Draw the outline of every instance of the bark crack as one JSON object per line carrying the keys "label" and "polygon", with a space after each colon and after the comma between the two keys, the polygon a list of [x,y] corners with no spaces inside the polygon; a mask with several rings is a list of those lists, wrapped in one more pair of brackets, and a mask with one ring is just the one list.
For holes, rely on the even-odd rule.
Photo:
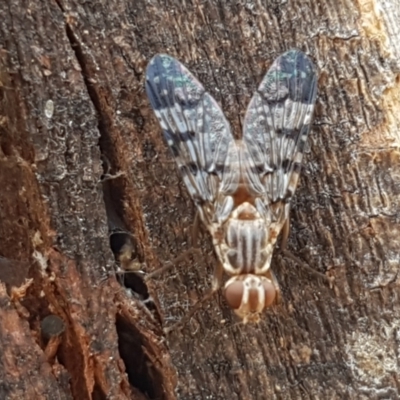
{"label": "bark crack", "polygon": [[[134,239],[126,227],[123,202],[126,179],[123,173],[107,178],[110,171],[117,164],[118,160],[112,135],[112,110],[107,99],[107,93],[102,93],[94,80],[90,78],[94,76],[95,70],[73,25],[66,19],[65,24],[66,34],[81,70],[83,81],[85,85],[90,99],[97,114],[100,137],[98,144],[103,160],[104,173],[103,178],[103,192],[110,236],[110,246],[115,256],[117,264],[123,267],[125,263],[134,271],[118,281],[121,285],[132,290],[134,297],[140,301],[150,310],[150,314],[156,311],[151,303],[147,287],[140,275],[135,272],[136,263],[142,261],[135,246]],[[123,360],[133,394],[140,392],[140,398],[155,399],[162,399],[166,398],[163,378],[151,357],[151,344],[142,329],[137,329],[134,324],[119,313],[116,317],[116,328],[120,358]],[[101,381],[97,381],[95,373],[96,380],[93,394],[103,397]],[[61,10],[65,14],[61,1],[56,1]],[[136,76],[136,71],[132,68]]]}

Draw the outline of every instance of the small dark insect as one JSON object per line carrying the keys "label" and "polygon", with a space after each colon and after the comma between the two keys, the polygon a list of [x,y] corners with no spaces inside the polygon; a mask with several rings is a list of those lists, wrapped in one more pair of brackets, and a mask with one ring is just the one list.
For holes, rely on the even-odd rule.
{"label": "small dark insect", "polygon": [[262,311],[273,303],[280,289],[270,267],[273,250],[278,236],[284,226],[288,227],[290,202],[297,185],[304,150],[310,128],[316,98],[317,80],[316,70],[310,59],[300,50],[289,50],[275,60],[251,100],[244,120],[243,137],[239,140],[234,139],[228,123],[216,101],[207,93],[199,81],[177,60],[167,55],[156,55],[149,63],[146,74],[146,92],[188,190],[195,203],[200,217],[212,236],[215,250],[220,262],[215,269],[212,287],[215,292],[221,285],[223,271],[232,277],[226,282],[224,292],[228,305],[246,322],[258,322]]}

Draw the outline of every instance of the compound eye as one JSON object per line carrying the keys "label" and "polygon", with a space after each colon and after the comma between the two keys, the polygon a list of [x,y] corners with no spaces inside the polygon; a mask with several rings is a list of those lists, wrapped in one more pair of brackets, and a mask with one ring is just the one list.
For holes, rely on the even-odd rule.
{"label": "compound eye", "polygon": [[244,291],[244,285],[242,281],[234,281],[227,286],[225,290],[225,297],[229,306],[233,309],[238,309],[241,305],[243,295]]}
{"label": "compound eye", "polygon": [[271,281],[264,281],[263,284],[263,286],[265,294],[265,303],[264,308],[268,307],[273,303],[276,296],[276,291],[275,287],[272,283]]}

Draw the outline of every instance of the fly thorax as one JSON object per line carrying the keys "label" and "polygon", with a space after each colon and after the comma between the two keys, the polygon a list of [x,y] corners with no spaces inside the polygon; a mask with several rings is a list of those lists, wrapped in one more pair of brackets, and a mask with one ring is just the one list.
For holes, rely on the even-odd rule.
{"label": "fly thorax", "polygon": [[234,275],[251,273],[252,274],[261,274],[268,270],[272,252],[272,246],[269,245],[268,238],[268,228],[255,207],[246,201],[235,209],[226,223],[224,228],[223,264],[227,273]]}

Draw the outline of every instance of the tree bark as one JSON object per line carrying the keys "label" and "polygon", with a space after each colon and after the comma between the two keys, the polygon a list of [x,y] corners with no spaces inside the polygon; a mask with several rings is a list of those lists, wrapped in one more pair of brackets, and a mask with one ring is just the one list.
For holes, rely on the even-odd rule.
{"label": "tree bark", "polygon": [[[87,1],[61,0],[42,2],[16,1],[0,2],[0,290],[0,399],[398,399],[400,395],[399,369],[400,359],[399,239],[400,200],[400,88],[400,4],[395,0],[372,0],[317,2],[312,0],[264,1]],[[138,268],[148,275],[190,249],[190,230],[196,212],[164,142],[144,91],[145,68],[152,55],[162,52],[178,58],[191,70],[221,105],[238,138],[247,104],[265,72],[278,55],[295,46],[312,56],[319,72],[317,105],[302,174],[292,206],[288,251],[302,262],[275,251],[272,265],[282,289],[282,302],[267,311],[259,325],[240,325],[220,294],[211,299],[182,327],[165,336],[162,330],[178,321],[208,292],[216,259],[208,233],[200,237],[201,256],[187,256],[162,275],[146,280]],[[52,315],[60,317],[65,326],[49,338],[43,320]],[[120,286],[117,265],[134,270]]]}

